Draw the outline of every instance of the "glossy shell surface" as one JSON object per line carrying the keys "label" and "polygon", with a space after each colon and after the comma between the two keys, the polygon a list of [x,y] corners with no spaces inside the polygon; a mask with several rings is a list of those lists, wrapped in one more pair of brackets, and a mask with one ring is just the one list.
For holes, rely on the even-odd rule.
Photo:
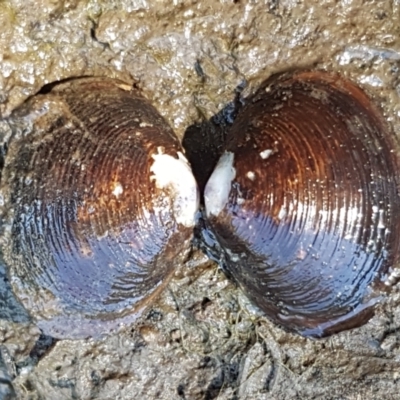
{"label": "glossy shell surface", "polygon": [[371,317],[380,292],[392,278],[398,263],[400,238],[398,181],[399,167],[396,144],[381,115],[364,91],[349,81],[335,74],[316,71],[303,71],[273,76],[251,97],[233,124],[225,150],[205,188],[205,202],[208,228],[215,237],[223,252],[222,265],[249,297],[272,320],[290,330],[306,336],[320,337],[361,325]]}
{"label": "glossy shell surface", "polygon": [[197,187],[179,141],[172,130],[151,104],[136,91],[123,82],[102,78],[82,78],[55,85],[45,93],[36,95],[15,111],[9,120],[12,131],[7,143],[1,180],[4,203],[2,207],[3,228],[2,251],[14,292],[45,333],[55,337],[76,338],[100,335],[136,319],[166,284],[178,265],[183,262],[189,249],[198,202]]}

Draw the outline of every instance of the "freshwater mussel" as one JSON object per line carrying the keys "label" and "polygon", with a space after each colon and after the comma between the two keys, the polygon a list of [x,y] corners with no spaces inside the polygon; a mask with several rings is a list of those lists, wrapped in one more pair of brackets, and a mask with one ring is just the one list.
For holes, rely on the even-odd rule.
{"label": "freshwater mussel", "polygon": [[167,123],[139,92],[123,82],[105,78],[80,78],[50,86],[18,108],[7,121],[11,129],[4,139],[1,180],[2,256],[7,267],[14,293],[45,333],[58,338],[76,338],[100,335],[136,319],[151,301],[163,289],[178,265],[184,261],[189,250],[198,202],[197,186],[178,139]]}
{"label": "freshwater mussel", "polygon": [[289,330],[311,337],[321,337],[362,325],[371,317],[382,292],[396,277],[400,243],[399,163],[396,143],[379,110],[362,89],[339,75],[320,71],[300,71],[275,75],[264,82],[256,93],[248,99],[233,125],[221,157],[207,184],[204,192],[207,223],[206,237],[213,236],[219,249],[221,265],[255,304],[261,308],[270,319]]}

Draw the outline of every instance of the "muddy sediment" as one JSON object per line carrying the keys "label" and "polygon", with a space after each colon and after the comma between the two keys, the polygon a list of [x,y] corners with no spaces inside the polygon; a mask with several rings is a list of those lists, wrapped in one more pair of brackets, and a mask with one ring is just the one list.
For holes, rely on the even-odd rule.
{"label": "muddy sediment", "polygon": [[[400,105],[399,98],[400,38],[398,34],[400,2],[291,0],[243,1],[148,1],[144,0],[92,1],[0,1],[0,113],[4,117],[48,83],[72,77],[98,75],[119,78],[135,84],[169,122],[183,142],[188,144],[191,158],[206,157],[215,160],[240,102],[256,89],[259,83],[274,73],[295,68],[319,68],[338,72],[358,83],[379,105],[395,135],[400,138]],[[362,327],[320,340],[310,340],[288,333],[271,323],[254,309],[244,296],[206,256],[194,249],[188,262],[180,267],[168,288],[140,322],[99,340],[55,340],[42,334],[12,296],[6,272],[0,269],[3,284],[0,293],[0,398],[61,400],[67,399],[277,399],[396,399],[400,390],[400,285],[395,286],[390,294],[377,308],[375,317]],[[201,180],[205,181],[211,167],[205,167]],[[195,168],[202,172],[202,161]]]}

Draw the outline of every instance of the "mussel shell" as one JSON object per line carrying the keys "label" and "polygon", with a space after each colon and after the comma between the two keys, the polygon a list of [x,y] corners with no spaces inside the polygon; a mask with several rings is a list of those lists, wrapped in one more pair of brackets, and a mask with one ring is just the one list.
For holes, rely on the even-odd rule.
{"label": "mussel shell", "polygon": [[14,292],[45,333],[57,337],[75,338],[100,335],[136,319],[166,284],[176,268],[185,258],[189,249],[198,201],[197,187],[179,141],[167,123],[141,94],[123,82],[104,78],[82,78],[55,85],[47,93],[35,95],[10,117],[13,134],[9,141],[2,174],[2,193],[6,201],[2,211],[4,235],[2,250]]}
{"label": "mussel shell", "polygon": [[269,318],[288,329],[306,336],[320,337],[361,325],[373,315],[373,306],[379,299],[379,291],[399,260],[399,163],[396,144],[380,113],[363,90],[339,75],[317,71],[301,71],[273,76],[249,99],[233,124],[225,150],[205,189],[205,204],[209,227],[223,250],[222,265],[242,288],[251,300],[263,310]]}

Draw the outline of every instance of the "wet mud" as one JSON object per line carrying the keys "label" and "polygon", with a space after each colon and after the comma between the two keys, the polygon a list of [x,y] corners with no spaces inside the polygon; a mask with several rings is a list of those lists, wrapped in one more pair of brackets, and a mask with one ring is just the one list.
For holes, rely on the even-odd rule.
{"label": "wet mud", "polygon": [[[371,0],[253,0],[158,1],[136,0],[104,1],[0,0],[0,113],[4,117],[45,85],[59,80],[81,76],[101,75],[134,83],[169,122],[184,145],[203,186],[221,150],[222,143],[243,100],[256,90],[259,84],[274,73],[297,68],[317,68],[337,72],[359,84],[377,103],[396,137],[400,139],[400,38],[398,34],[400,2],[396,0],[383,2]],[[0,273],[0,398],[59,400],[70,399],[197,399],[201,400],[300,399],[398,399],[400,390],[400,285],[394,285],[393,290],[376,308],[375,316],[364,326],[319,340],[311,340],[287,332],[266,319],[218,268],[216,264],[195,247],[188,261],[181,266],[160,298],[138,322],[100,339],[56,340],[42,334],[12,295],[7,274],[3,266]]]}

